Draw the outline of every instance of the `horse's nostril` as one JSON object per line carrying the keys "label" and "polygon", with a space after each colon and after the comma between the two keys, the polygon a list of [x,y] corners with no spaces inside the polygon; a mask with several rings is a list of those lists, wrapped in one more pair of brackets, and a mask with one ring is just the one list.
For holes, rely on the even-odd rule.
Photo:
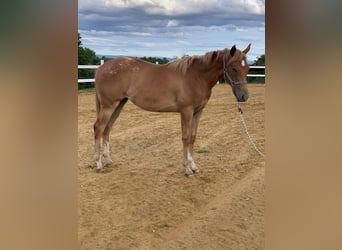
{"label": "horse's nostril", "polygon": [[248,98],[248,96],[243,94],[242,96],[241,94],[240,100],[241,102],[245,102]]}

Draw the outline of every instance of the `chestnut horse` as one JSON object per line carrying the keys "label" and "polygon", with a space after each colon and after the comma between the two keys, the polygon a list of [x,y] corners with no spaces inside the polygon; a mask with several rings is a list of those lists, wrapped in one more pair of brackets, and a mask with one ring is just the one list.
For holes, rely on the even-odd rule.
{"label": "chestnut horse", "polygon": [[[107,61],[97,69],[95,78],[97,119],[94,125],[96,171],[101,171],[103,167],[112,163],[109,148],[109,133],[115,121],[118,117],[127,100],[145,110],[157,112],[180,112],[183,148],[183,158],[182,163],[185,169],[185,175],[190,176],[199,170],[193,159],[194,144],[200,116],[211,95],[211,90],[216,84],[218,80],[223,78],[229,83],[238,102],[245,102],[248,98],[247,83],[246,79],[249,68],[246,55],[250,48],[250,43],[244,51],[237,50],[235,45],[230,49],[226,49],[208,52],[202,56],[187,57],[161,65],[154,64],[132,57],[123,57]],[[102,163],[100,150],[101,138],[103,143],[103,152],[104,164]]]}

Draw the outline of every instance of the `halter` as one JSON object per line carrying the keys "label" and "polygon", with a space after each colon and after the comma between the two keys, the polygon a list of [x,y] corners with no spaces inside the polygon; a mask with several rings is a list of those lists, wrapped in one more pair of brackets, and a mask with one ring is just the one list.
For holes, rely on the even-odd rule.
{"label": "halter", "polygon": [[233,81],[231,77],[229,75],[226,67],[226,63],[225,60],[226,54],[224,54],[223,61],[223,73],[224,79],[227,83],[227,78],[229,83],[230,81],[231,86],[233,86],[241,84],[247,84],[247,81],[246,80],[238,81]]}

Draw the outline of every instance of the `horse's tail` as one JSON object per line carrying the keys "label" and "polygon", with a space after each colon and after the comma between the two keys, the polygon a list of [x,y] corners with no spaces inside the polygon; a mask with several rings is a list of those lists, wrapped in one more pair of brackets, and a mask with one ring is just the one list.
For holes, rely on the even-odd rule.
{"label": "horse's tail", "polygon": [[95,93],[96,99],[96,112],[97,118],[100,111],[100,103],[97,92]]}
{"label": "horse's tail", "polygon": [[96,81],[98,69],[95,72],[95,80],[94,84],[95,90],[95,95],[96,111],[96,116],[97,118],[100,111],[100,101],[98,96],[98,92],[96,86]]}

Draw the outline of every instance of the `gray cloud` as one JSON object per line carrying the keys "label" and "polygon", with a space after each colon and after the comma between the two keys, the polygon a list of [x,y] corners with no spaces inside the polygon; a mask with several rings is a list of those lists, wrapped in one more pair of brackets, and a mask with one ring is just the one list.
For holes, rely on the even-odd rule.
{"label": "gray cloud", "polygon": [[[264,14],[265,6],[264,0],[233,0],[229,1],[225,0],[177,0],[79,0],[79,30],[84,38],[84,45],[99,46],[107,40],[100,40],[105,38],[109,41],[121,44],[120,39],[127,39],[126,44],[137,47],[151,48],[155,48],[154,43],[163,46],[167,45],[173,47],[169,44],[173,41],[176,46],[194,46],[197,42],[190,39],[205,39],[207,35],[207,41],[200,41],[198,47],[202,43],[221,44],[222,41],[215,42],[209,41],[211,35],[226,37],[229,32],[236,32],[242,34],[246,31],[250,31],[264,33],[265,18]],[[237,40],[244,41],[248,39],[247,35],[242,35]],[[184,43],[177,43],[177,41],[183,41]],[[252,40],[257,38],[250,36]],[[135,38],[135,41],[128,40]],[[169,42],[164,40],[169,38]]]}
{"label": "gray cloud", "polygon": [[150,1],[138,0],[124,1],[118,0],[110,1],[96,0],[92,1],[84,0],[79,0],[79,23],[82,29],[91,29],[112,31],[115,30],[126,30],[134,28],[149,28],[147,27],[161,28],[170,27],[170,22],[174,22],[174,26],[202,26],[206,27],[214,25],[218,26],[232,24],[236,26],[250,26],[259,27],[264,21],[264,1],[242,1],[246,4],[240,4],[241,1],[214,1]]}

